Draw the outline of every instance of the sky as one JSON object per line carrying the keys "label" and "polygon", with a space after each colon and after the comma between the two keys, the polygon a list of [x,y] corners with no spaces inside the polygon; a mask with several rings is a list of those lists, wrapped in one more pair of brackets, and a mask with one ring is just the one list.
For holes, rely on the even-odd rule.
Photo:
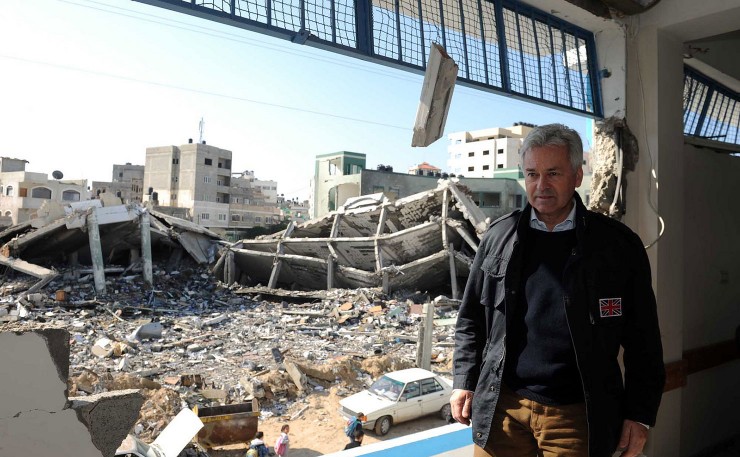
{"label": "sky", "polygon": [[455,88],[443,137],[424,149],[410,146],[424,76],[329,52],[129,0],[3,0],[0,14],[0,156],[27,159],[26,171],[50,174],[59,169],[67,180],[111,181],[113,164],[144,164],[146,147],[184,144],[200,138],[199,123],[204,120],[203,138],[208,144],[232,151],[232,172],[253,170],[259,179],[278,181],[278,192],[288,198],[309,199],[315,156],[343,150],[367,154],[367,168],[390,164],[397,173],[424,161],[446,170],[448,133],[509,126],[519,121],[540,124],[560,121],[578,130],[586,141],[587,118],[459,85]]}

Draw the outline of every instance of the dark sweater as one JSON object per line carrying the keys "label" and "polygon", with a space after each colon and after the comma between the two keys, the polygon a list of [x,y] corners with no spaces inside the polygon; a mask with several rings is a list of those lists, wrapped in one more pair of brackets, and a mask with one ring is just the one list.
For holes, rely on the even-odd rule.
{"label": "dark sweater", "polygon": [[527,235],[521,286],[519,296],[523,297],[511,311],[509,329],[507,333],[507,355],[504,377],[505,382],[510,388],[526,398],[548,405],[561,405],[583,401],[583,392],[565,312],[563,275],[566,264],[576,243],[575,230],[560,232],[546,232],[529,228]]}

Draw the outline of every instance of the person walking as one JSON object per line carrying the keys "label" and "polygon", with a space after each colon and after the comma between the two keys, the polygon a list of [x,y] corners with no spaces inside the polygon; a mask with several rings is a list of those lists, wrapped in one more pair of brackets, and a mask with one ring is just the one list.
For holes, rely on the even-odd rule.
{"label": "person walking", "polygon": [[360,447],[362,442],[364,438],[364,432],[362,428],[358,428],[353,432],[352,439],[349,443],[345,445],[344,450],[352,449],[358,447]]}
{"label": "person walking", "polygon": [[269,457],[269,450],[265,444],[264,439],[264,434],[262,431],[258,431],[255,436],[255,437],[250,443],[250,450],[257,450],[257,457]]}
{"label": "person walking", "polygon": [[281,432],[280,436],[276,440],[274,448],[275,452],[278,457],[286,457],[288,454],[289,446],[290,442],[289,437],[290,426],[288,424],[284,424],[281,428]]}
{"label": "person walking", "polygon": [[[586,209],[575,190],[582,182],[583,145],[577,132],[559,123],[535,127],[523,141],[520,152],[528,203],[525,208],[499,218],[488,227],[477,251],[459,310],[455,334],[453,394],[450,401],[453,419],[473,427],[474,456],[516,457],[547,456],[570,457],[608,457],[620,449],[622,457],[634,457],[642,452],[650,427],[654,426],[665,379],[660,332],[648,258],[640,238],[622,223]],[[624,378],[617,358],[623,348]]]}

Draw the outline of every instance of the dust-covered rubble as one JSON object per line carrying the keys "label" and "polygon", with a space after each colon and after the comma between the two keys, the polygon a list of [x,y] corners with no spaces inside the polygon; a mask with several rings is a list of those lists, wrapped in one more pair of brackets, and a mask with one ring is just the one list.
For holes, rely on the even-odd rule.
{"label": "dust-covered rubble", "polygon": [[307,395],[331,389],[346,395],[363,388],[382,373],[415,365],[423,302],[436,302],[435,313],[441,325],[434,326],[433,371],[450,372],[453,328],[448,323],[455,320],[457,301],[413,291],[399,291],[388,297],[378,289],[337,289],[308,293],[229,286],[215,280],[207,268],[191,263],[170,271],[155,262],[155,289],[147,288],[140,276],[106,276],[107,297],[98,297],[88,277],[78,279],[60,267],[58,276],[41,291],[32,294],[18,292],[36,281],[12,271],[0,288],[0,330],[17,332],[50,327],[67,329],[71,337],[69,396],[82,396],[117,390],[140,389],[147,398],[133,432],[145,440],[153,439],[182,407],[201,407],[245,402],[257,397],[263,416],[297,417],[305,410]]}

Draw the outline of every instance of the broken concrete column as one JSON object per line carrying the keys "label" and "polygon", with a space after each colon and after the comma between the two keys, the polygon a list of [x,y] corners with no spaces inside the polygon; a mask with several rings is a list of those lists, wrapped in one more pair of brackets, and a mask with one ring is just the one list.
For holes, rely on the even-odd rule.
{"label": "broken concrete column", "polygon": [[[67,382],[69,366],[69,333],[62,329],[44,329],[25,333],[0,333],[0,367],[0,382],[6,394],[0,404],[0,455],[7,456],[23,455],[27,456],[68,455],[78,457],[99,457],[104,454],[97,448],[85,424],[74,410],[70,409],[67,398]],[[120,427],[133,425],[133,421]]]}
{"label": "broken concrete column", "polygon": [[99,228],[96,214],[97,208],[92,207],[87,216],[87,226],[90,249],[93,267],[93,272],[95,288],[96,292],[102,294],[106,293],[104,266]]}
{"label": "broken concrete column", "polygon": [[126,390],[109,392],[83,397],[70,397],[71,408],[76,411],[79,421],[86,425],[91,434],[93,443],[104,456],[112,456],[121,443],[126,437],[132,425],[136,423],[141,407],[144,403],[144,396],[136,388]]}

